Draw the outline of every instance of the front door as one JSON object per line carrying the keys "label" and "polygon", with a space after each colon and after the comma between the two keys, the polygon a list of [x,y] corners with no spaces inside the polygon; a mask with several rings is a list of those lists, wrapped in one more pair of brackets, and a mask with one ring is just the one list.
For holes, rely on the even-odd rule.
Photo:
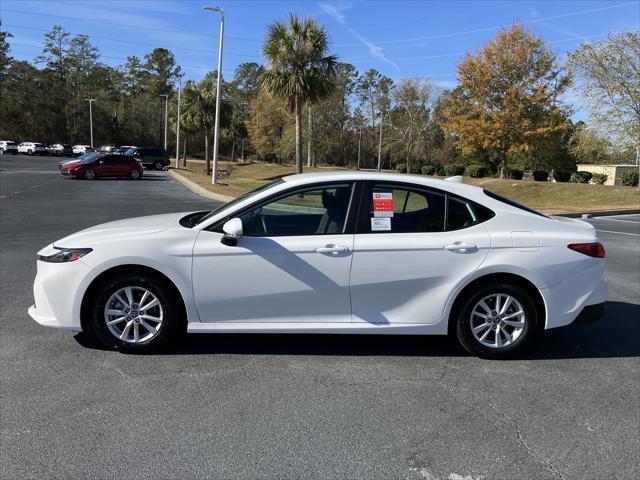
{"label": "front door", "polygon": [[371,183],[364,193],[359,225],[355,238],[351,282],[353,321],[375,324],[436,324],[440,319],[451,292],[457,284],[481,265],[490,248],[489,234],[482,224],[483,216],[482,208],[464,200],[439,191],[403,184]]}
{"label": "front door", "polygon": [[354,238],[352,222],[347,222],[353,189],[352,183],[318,185],[284,193],[237,214],[243,224],[243,236],[239,238],[236,246],[228,246],[221,243],[222,233],[219,225],[203,231],[197,237],[193,254],[193,286],[196,305],[201,322],[351,322],[349,283]]}

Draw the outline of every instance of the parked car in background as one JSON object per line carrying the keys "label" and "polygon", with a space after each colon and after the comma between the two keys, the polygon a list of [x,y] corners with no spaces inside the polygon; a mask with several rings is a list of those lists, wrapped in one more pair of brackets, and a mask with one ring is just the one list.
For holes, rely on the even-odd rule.
{"label": "parked car in background", "polygon": [[318,333],[454,335],[469,353],[499,359],[514,354],[543,330],[596,320],[604,311],[607,294],[604,251],[593,225],[574,219],[546,216],[478,187],[457,182],[379,172],[334,172],[291,176],[274,181],[209,212],[176,213],[134,218],[98,225],[52,243],[39,252],[34,288],[35,304],[28,312],[41,325],[95,334],[107,347],[130,352],[149,351],[173,340],[182,329],[194,333]]}
{"label": "parked car in background", "polygon": [[73,151],[71,146],[67,144],[53,144],[46,147],[47,153],[57,156],[65,155],[69,156],[73,155]]}
{"label": "parked car in background", "polygon": [[141,178],[143,173],[143,168],[135,158],[129,156],[123,155],[104,154],[100,152],[94,152],[73,161],[64,163],[60,171],[62,176],[76,178],[83,178],[88,180],[92,180],[99,177],[126,177],[136,180]]}
{"label": "parked car in background", "polygon": [[18,145],[18,153],[25,153],[29,155],[35,154],[46,155],[47,152],[43,144],[39,143],[31,142],[23,142]]}
{"label": "parked car in background", "polygon": [[160,170],[169,165],[170,161],[166,150],[162,148],[152,147],[137,147],[128,151],[127,154],[132,156],[139,160],[146,168],[155,168],[156,170]]}
{"label": "parked car in background", "polygon": [[75,145],[72,147],[72,151],[73,155],[82,155],[86,153],[92,152],[94,150],[88,145]]}
{"label": "parked car in background", "polygon": [[0,155],[2,155],[6,153],[17,154],[18,152],[18,148],[16,143],[12,141],[4,140],[0,140]]}
{"label": "parked car in background", "polygon": [[138,148],[136,146],[128,145],[122,145],[124,146],[120,146],[113,151],[112,153],[121,155],[126,154],[130,149],[134,149]]}

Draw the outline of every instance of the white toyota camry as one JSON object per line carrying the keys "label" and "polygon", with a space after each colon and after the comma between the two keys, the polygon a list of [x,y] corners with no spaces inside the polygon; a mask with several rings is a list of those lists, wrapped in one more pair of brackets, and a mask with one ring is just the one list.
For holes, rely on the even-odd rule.
{"label": "white toyota camry", "polygon": [[149,216],[112,222],[86,229],[57,241],[38,252],[37,273],[34,286],[35,303],[28,312],[41,325],[95,334],[108,347],[130,352],[158,349],[183,331],[194,332],[413,334],[455,335],[465,349],[476,355],[496,358],[511,355],[531,339],[535,332],[601,317],[608,289],[604,273],[604,250],[592,225],[578,220],[548,217],[475,186],[417,176],[358,172],[297,175],[283,178],[238,198],[213,211]]}

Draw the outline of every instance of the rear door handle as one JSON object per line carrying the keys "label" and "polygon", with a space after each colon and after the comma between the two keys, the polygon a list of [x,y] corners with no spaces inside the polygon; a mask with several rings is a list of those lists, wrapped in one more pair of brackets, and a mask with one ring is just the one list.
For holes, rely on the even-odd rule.
{"label": "rear door handle", "polygon": [[455,243],[444,246],[444,249],[454,252],[473,252],[478,250],[477,245],[463,242],[455,242]]}
{"label": "rear door handle", "polygon": [[315,251],[318,253],[344,253],[350,250],[346,246],[332,245],[328,245],[326,246],[317,248]]}

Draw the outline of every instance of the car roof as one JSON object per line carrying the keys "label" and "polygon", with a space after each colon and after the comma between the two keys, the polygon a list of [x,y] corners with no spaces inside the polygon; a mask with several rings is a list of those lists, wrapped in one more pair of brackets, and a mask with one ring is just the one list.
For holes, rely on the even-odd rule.
{"label": "car roof", "polygon": [[293,186],[297,184],[302,185],[322,181],[352,181],[356,180],[369,181],[378,181],[406,183],[435,188],[464,196],[471,199],[484,196],[482,188],[454,181],[449,181],[425,176],[383,172],[345,171],[343,172],[337,171],[328,172],[306,173],[283,177],[283,180]]}

